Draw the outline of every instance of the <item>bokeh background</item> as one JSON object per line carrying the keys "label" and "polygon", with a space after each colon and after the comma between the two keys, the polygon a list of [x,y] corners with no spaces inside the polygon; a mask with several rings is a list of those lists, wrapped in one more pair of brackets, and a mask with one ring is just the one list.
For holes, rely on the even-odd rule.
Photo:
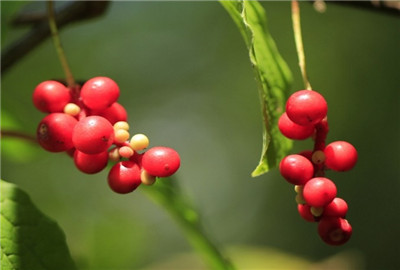
{"label": "bokeh background", "polygon": [[[314,88],[326,97],[329,107],[330,132],[327,141],[346,140],[358,147],[359,163],[350,173],[327,173],[338,185],[338,195],[347,200],[349,207],[348,218],[354,229],[353,237],[346,245],[339,247],[326,246],[318,237],[315,224],[307,223],[298,216],[292,186],[282,179],[276,169],[258,178],[251,178],[250,174],[258,162],[262,144],[262,127],[257,88],[243,40],[230,17],[218,2],[112,2],[105,15],[98,19],[69,25],[61,30],[61,38],[74,76],[78,79],[88,79],[99,75],[112,77],[121,87],[120,101],[127,109],[132,132],[148,134],[152,146],[165,145],[177,149],[181,155],[182,165],[175,179],[199,211],[207,234],[242,269],[288,269],[320,267],[335,269],[400,269],[398,249],[400,237],[399,113],[400,29],[399,17],[328,3],[326,13],[317,13],[309,3],[301,3],[303,36],[310,80]],[[85,175],[77,171],[68,155],[47,153],[39,147],[2,137],[1,178],[19,185],[42,211],[57,221],[64,231],[73,257],[80,269],[204,269],[202,262],[193,251],[177,225],[164,209],[150,200],[140,188],[130,195],[119,195],[110,191],[106,183],[107,171],[94,175]],[[45,115],[35,110],[31,102],[32,91],[40,81],[64,76],[51,40],[46,40],[1,76],[1,105],[2,127],[34,134],[38,123]],[[302,89],[290,19],[290,2],[261,2],[267,13],[270,30],[283,57],[289,65],[294,77],[292,92]],[[2,2],[3,49],[29,29],[25,28],[10,28],[6,23],[13,11],[10,2]],[[312,141],[295,142],[294,152],[312,147]],[[45,2],[37,2],[35,8],[45,10]]]}

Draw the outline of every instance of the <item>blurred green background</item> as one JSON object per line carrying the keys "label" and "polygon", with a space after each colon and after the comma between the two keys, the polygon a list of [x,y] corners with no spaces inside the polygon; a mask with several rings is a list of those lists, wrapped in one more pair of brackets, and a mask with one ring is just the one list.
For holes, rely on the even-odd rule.
{"label": "blurred green background", "polygon": [[[327,141],[346,140],[358,147],[359,163],[351,172],[327,174],[338,185],[338,195],[347,200],[349,207],[348,219],[353,227],[353,237],[345,246],[333,247],[323,244],[316,233],[316,224],[307,223],[298,216],[292,186],[282,179],[276,169],[258,178],[251,178],[250,174],[257,164],[261,150],[262,128],[257,88],[244,43],[234,23],[218,2],[113,2],[105,15],[98,19],[68,26],[61,31],[61,38],[74,76],[80,80],[102,75],[113,78],[121,88],[120,102],[127,108],[132,132],[148,134],[151,146],[162,145],[173,147],[181,154],[182,164],[176,179],[199,211],[208,234],[241,269],[288,269],[320,267],[329,269],[400,269],[398,247],[400,238],[399,111],[400,25],[398,17],[327,3],[328,10],[322,14],[315,11],[310,3],[301,3],[303,36],[310,80],[314,88],[326,97],[329,107],[330,132]],[[106,186],[107,171],[94,175],[85,175],[77,171],[68,155],[48,153],[38,147],[18,142],[14,139],[2,138],[1,178],[17,184],[29,194],[40,209],[58,222],[65,232],[71,252],[80,269],[202,269],[201,263],[171,217],[139,189],[128,195],[116,195]],[[64,76],[51,40],[47,40],[1,76],[1,112],[3,129],[10,128],[33,134],[43,114],[35,110],[31,102],[32,91],[40,81]],[[284,59],[288,62],[294,76],[293,91],[302,89],[302,81],[298,68],[290,17],[290,2],[261,2],[267,13],[270,30]],[[3,49],[28,29],[9,28],[6,24],[12,11],[12,2],[2,2]],[[295,142],[294,152],[311,147],[312,141]]]}

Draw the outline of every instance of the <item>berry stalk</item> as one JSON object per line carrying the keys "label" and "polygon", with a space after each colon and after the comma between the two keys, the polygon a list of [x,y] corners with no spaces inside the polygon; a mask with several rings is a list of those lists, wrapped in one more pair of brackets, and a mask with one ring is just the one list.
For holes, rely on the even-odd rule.
{"label": "berry stalk", "polygon": [[76,85],[74,78],[71,71],[66,57],[62,45],[58,32],[58,28],[56,22],[54,8],[53,0],[48,0],[47,5],[48,14],[49,26],[50,28],[53,41],[55,47],[60,61],[65,74],[67,85],[71,90],[72,91],[76,91],[75,85]]}
{"label": "berry stalk", "polygon": [[312,90],[312,88],[307,76],[306,69],[306,63],[302,38],[300,19],[300,12],[299,5],[297,0],[293,0],[291,5],[292,9],[292,19],[294,35],[297,53],[298,54],[299,64],[303,79],[304,85],[306,90]]}

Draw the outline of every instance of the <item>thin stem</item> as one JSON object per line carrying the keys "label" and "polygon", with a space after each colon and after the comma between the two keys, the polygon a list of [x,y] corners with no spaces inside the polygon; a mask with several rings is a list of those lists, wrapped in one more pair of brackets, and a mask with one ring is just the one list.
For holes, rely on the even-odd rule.
{"label": "thin stem", "polygon": [[48,14],[49,24],[53,40],[54,45],[55,47],[60,61],[65,74],[67,84],[69,88],[74,89],[75,85],[75,81],[74,79],[71,71],[65,54],[62,45],[59,35],[55,17],[53,0],[48,0],[48,6],[47,4],[48,10]]}
{"label": "thin stem", "polygon": [[144,189],[148,195],[168,211],[170,214],[180,226],[185,234],[187,239],[192,245],[195,250],[200,254],[208,265],[209,269],[228,270],[232,270],[236,268],[226,259],[218,248],[205,233],[199,215],[190,202],[187,201],[179,187],[175,179],[158,179],[155,185]]}
{"label": "thin stem", "polygon": [[297,53],[298,55],[300,69],[302,74],[303,80],[304,85],[306,90],[312,90],[312,88],[307,76],[306,69],[306,64],[304,50],[302,39],[301,27],[300,20],[300,12],[299,5],[297,0],[293,0],[292,3],[292,18],[294,35]]}
{"label": "thin stem", "polygon": [[1,130],[1,137],[6,137],[17,138],[28,141],[34,143],[38,142],[34,139],[36,138],[28,134],[23,133],[18,131],[6,130]]}

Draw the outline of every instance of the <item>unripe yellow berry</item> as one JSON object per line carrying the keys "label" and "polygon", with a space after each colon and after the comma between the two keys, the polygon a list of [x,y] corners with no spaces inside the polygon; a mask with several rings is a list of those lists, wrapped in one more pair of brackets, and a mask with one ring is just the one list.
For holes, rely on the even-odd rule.
{"label": "unripe yellow berry", "polygon": [[305,204],[306,202],[302,194],[297,194],[295,198],[297,204]]}
{"label": "unripe yellow berry", "polygon": [[147,136],[143,134],[136,134],[131,138],[130,143],[130,144],[133,150],[137,151],[142,150],[148,147],[149,145],[149,140]]}
{"label": "unripe yellow berry", "polygon": [[119,130],[114,130],[115,137],[114,138],[115,142],[120,143],[126,142],[129,138],[130,135],[128,131],[123,129],[117,129]]}
{"label": "unripe yellow berry", "polygon": [[324,208],[322,207],[311,207],[310,209],[310,213],[311,212],[313,216],[318,217],[322,215],[324,210]]}
{"label": "unripe yellow berry", "polygon": [[294,189],[297,194],[298,192],[300,195],[303,191],[303,187],[305,186],[301,185],[295,185]]}
{"label": "unripe yellow berry", "polygon": [[65,112],[63,113],[73,116],[75,116],[79,114],[81,110],[79,106],[74,103],[69,103],[67,104],[66,104],[63,111]]}
{"label": "unripe yellow berry", "polygon": [[156,177],[152,175],[149,174],[146,170],[142,170],[141,175],[141,182],[146,185],[151,185],[155,183],[156,179]]}
{"label": "unripe yellow berry", "polygon": [[129,124],[125,121],[120,121],[116,122],[113,126],[115,130],[123,129],[124,130],[128,131],[129,129]]}

